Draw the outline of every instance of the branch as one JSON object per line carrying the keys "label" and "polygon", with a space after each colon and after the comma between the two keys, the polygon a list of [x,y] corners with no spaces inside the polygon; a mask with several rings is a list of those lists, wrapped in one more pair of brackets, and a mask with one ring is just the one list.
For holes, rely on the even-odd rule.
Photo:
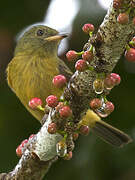
{"label": "branch", "polygon": [[[86,112],[88,108],[88,104],[90,100],[96,97],[96,93],[93,89],[93,81],[96,79],[97,73],[109,73],[113,70],[124,51],[127,43],[129,39],[133,37],[135,30],[135,26],[132,22],[133,16],[134,15],[130,14],[130,19],[128,24],[124,25],[117,22],[117,18],[119,11],[113,8],[111,4],[107,14],[104,19],[97,32],[94,36],[89,39],[88,43],[85,44],[84,49],[85,50],[89,49],[91,43],[94,47],[93,54],[94,52],[94,58],[91,65],[94,69],[93,71],[87,70],[83,72],[76,71],[71,78],[64,92],[64,97],[68,101],[73,112],[72,121],[74,124],[74,130],[76,123],[80,122],[81,119]],[[37,134],[28,144],[20,160],[13,171],[5,174],[0,174],[0,179],[9,179],[16,180],[14,179],[25,180],[33,180],[42,179],[47,172],[52,163],[57,159],[56,145],[63,137],[59,133],[53,134],[49,134],[47,130],[48,124],[53,121],[60,122],[60,126],[64,125],[62,121],[58,115],[58,113],[55,109],[51,109],[49,114],[44,115],[43,122],[45,122],[40,130]],[[71,137],[68,144],[72,143],[72,139]],[[73,130],[71,128],[71,135]],[[128,4],[131,1],[127,1]]]}

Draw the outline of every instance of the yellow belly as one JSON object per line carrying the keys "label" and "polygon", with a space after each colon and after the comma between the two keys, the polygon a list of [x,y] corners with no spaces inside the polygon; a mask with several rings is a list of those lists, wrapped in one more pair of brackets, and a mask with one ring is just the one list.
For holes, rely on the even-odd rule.
{"label": "yellow belly", "polygon": [[22,62],[21,56],[17,56],[12,60],[7,69],[8,77],[8,83],[10,86],[14,91],[20,100],[24,105],[32,114],[32,115],[40,121],[43,117],[44,113],[42,111],[38,110],[31,110],[28,105],[29,101],[34,97],[36,97],[41,98],[43,102],[43,106],[45,106],[45,100],[49,95],[53,94],[57,96],[59,98],[62,93],[63,92],[59,89],[54,87],[52,83],[52,80],[54,76],[59,74],[59,72],[57,66],[57,56],[53,59],[42,59],[38,57],[33,57],[30,59],[26,60],[26,56]]}

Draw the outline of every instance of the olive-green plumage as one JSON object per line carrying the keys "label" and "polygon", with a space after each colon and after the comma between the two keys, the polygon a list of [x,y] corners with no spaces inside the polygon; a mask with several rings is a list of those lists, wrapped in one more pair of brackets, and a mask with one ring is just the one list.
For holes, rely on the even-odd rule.
{"label": "olive-green plumage", "polygon": [[[62,74],[66,76],[67,80],[71,77],[72,73],[62,60],[57,57],[57,48],[59,44],[61,39],[67,36],[65,34],[61,35],[55,30],[46,26],[41,25],[37,25],[32,27],[24,33],[22,37],[19,40],[16,47],[14,57],[9,64],[7,68],[7,77],[8,83],[11,88],[15,93],[24,105],[32,114],[36,118],[37,118],[40,122],[44,115],[43,111],[37,110],[33,110],[29,108],[28,104],[31,99],[35,97],[41,98],[44,103],[48,95],[54,94],[59,97],[62,93],[61,89],[55,88],[52,83],[52,80],[55,75]],[[121,131],[111,126],[104,122],[92,111],[88,110],[87,115],[83,118],[82,122],[92,128],[95,133],[102,138],[107,142],[115,146],[120,147],[125,144],[129,143],[131,140],[129,136]]]}
{"label": "olive-green plumage", "polygon": [[[61,73],[65,75],[67,79],[71,76],[71,72],[62,60],[58,59],[57,54],[57,48],[60,41],[62,39],[66,36],[65,35],[61,35],[55,30],[45,26],[39,25],[33,27],[29,30],[25,32],[18,42],[15,52],[14,57],[8,66],[7,71],[8,77],[7,75],[9,85],[13,90],[24,105],[32,114],[35,117],[40,121],[45,113],[39,110],[31,110],[28,105],[29,101],[34,97],[41,98],[44,103],[46,98],[46,97],[53,94],[59,97],[62,93],[61,89],[55,88],[52,83],[53,77]],[[62,70],[64,72],[59,72]]]}

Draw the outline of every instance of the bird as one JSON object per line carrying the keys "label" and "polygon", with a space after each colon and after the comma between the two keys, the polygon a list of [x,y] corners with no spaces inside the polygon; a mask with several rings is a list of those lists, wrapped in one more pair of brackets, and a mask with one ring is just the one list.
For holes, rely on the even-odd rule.
{"label": "bird", "polygon": [[[41,121],[45,113],[37,109],[38,110],[33,110],[28,106],[28,102],[33,98],[36,97],[40,98],[43,102],[50,94],[54,94],[58,97],[60,97],[62,93],[62,90],[57,88],[53,86],[52,81],[53,77],[59,74],[62,74],[69,80],[73,74],[66,64],[62,60],[58,58],[57,54],[58,46],[61,40],[67,37],[67,34],[63,33],[60,33],[56,30],[44,25],[33,25],[25,31],[18,41],[15,50],[13,59],[9,63],[6,70],[7,74],[7,82],[10,87],[26,108],[35,118],[41,122]],[[125,144],[131,142],[131,138],[127,134],[108,124],[100,119],[98,115],[91,110],[88,110],[86,114],[83,119],[83,122],[87,123],[92,128],[93,132],[107,142],[112,145],[117,147],[121,147]]]}
{"label": "bird", "polygon": [[44,103],[46,96],[47,98],[50,94],[54,94],[59,97],[62,93],[62,90],[57,88],[53,86],[52,81],[53,77],[59,74],[64,74],[68,80],[70,76],[71,78],[72,73],[62,60],[57,57],[57,48],[61,40],[68,36],[65,34],[60,34],[55,30],[46,26],[40,25],[35,25],[37,26],[32,26],[29,30],[25,32],[23,36],[19,39],[14,53],[14,57],[8,65],[7,70],[7,76],[8,84],[15,93],[22,103],[26,108],[34,117],[40,121],[43,117],[44,113],[38,109],[33,111],[28,105],[28,103],[31,99],[35,97],[39,97]]}

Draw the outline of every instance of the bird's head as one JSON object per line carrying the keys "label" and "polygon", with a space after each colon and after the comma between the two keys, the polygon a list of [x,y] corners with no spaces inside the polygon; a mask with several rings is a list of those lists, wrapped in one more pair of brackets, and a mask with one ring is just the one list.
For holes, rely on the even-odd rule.
{"label": "bird's head", "polygon": [[25,53],[25,51],[28,52],[32,53],[37,52],[41,53],[42,56],[42,53],[47,53],[49,55],[50,53],[53,54],[53,52],[57,52],[57,49],[58,45],[63,38],[67,37],[67,34],[62,34],[57,31],[56,30],[46,26],[42,25],[36,25],[29,28],[29,29],[25,31],[18,41],[15,51],[15,55],[20,52]]}

